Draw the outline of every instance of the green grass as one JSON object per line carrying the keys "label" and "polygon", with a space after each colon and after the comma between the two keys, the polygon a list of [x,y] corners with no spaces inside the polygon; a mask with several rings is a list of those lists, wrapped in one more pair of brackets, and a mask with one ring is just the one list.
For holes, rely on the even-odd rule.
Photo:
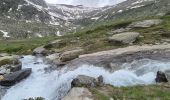
{"label": "green grass", "polygon": [[142,86],[124,87],[119,87],[121,88],[115,87],[109,86],[109,85],[101,87],[90,89],[90,90],[94,96],[95,98],[95,100],[110,100],[108,99],[113,98],[115,100],[170,100],[170,90],[169,85],[163,84],[159,85],[156,85]]}
{"label": "green grass", "polygon": [[6,52],[11,53],[24,54],[31,53],[32,50],[37,47],[48,43],[49,42],[55,39],[55,37],[49,37],[45,38],[38,38],[30,39],[14,40],[0,40],[0,52]]}

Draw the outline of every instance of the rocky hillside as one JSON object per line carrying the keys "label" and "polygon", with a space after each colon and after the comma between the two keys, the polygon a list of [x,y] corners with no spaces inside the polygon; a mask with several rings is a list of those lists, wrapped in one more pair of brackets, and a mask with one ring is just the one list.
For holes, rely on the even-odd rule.
{"label": "rocky hillside", "polygon": [[80,5],[76,6],[70,5],[47,4],[44,0],[1,0],[0,3],[0,33],[0,37],[3,38],[23,38],[42,37],[54,35],[53,36],[59,35],[58,36],[84,28],[87,26],[92,25],[94,26],[100,23],[107,21],[119,19],[124,19],[138,17],[146,17],[152,15],[156,15],[160,16],[163,15],[168,12],[170,8],[169,5],[170,4],[169,0],[128,0],[119,4],[112,6],[108,6],[100,8],[94,8],[84,7]]}

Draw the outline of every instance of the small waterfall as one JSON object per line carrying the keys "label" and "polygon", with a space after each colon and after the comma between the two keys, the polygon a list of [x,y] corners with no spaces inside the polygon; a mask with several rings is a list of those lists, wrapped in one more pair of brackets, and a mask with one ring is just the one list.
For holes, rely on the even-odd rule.
{"label": "small waterfall", "polygon": [[[19,83],[7,90],[7,92],[3,98],[2,100],[21,100],[32,97],[42,97],[46,99],[47,100],[59,100],[64,96],[65,96],[71,87],[71,81],[78,75],[85,75],[97,78],[98,76],[102,75],[104,78],[104,83],[109,84],[120,87],[121,86],[129,86],[141,84],[154,84],[154,80],[156,76],[156,72],[159,70],[163,70],[170,69],[170,62],[164,62],[156,61],[148,59],[144,59],[130,63],[126,63],[122,65],[123,70],[116,71],[112,73],[111,73],[103,68],[90,65],[83,65],[76,69],[71,71],[67,71],[67,67],[57,71],[48,72],[45,72],[45,68],[50,67],[44,63],[42,58],[38,58],[31,56],[26,56],[21,60],[23,64],[23,68],[32,68],[33,72],[32,72],[31,76]],[[36,65],[35,62],[39,62]]]}

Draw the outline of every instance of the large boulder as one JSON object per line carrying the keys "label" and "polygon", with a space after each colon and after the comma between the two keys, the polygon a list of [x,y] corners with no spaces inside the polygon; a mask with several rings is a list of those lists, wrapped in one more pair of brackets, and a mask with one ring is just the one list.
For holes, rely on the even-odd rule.
{"label": "large boulder", "polygon": [[108,41],[114,44],[114,45],[117,44],[115,45],[124,44],[129,44],[135,42],[137,38],[138,38],[140,34],[137,32],[124,32],[126,33],[122,33],[114,35],[108,38]]}
{"label": "large boulder", "polygon": [[83,87],[81,86],[90,87],[94,87],[99,85],[103,83],[103,77],[101,76],[98,77],[98,79],[96,79],[92,77],[81,75],[78,76],[74,79],[73,80],[71,83],[71,86],[74,87]]}
{"label": "large boulder", "polygon": [[168,80],[165,73],[160,71],[158,71],[157,74],[155,81],[158,83],[163,82],[168,82]]}
{"label": "large boulder", "polygon": [[158,25],[158,24],[162,23],[162,20],[158,19],[152,19],[150,20],[145,20],[131,23],[128,27],[131,28],[146,28],[150,27],[154,25]]}
{"label": "large boulder", "polygon": [[94,100],[93,97],[92,93],[86,88],[84,88],[74,87],[76,88],[72,88],[68,94],[62,99],[60,100]]}
{"label": "large boulder", "polygon": [[11,86],[17,83],[17,82],[21,82],[20,81],[26,78],[31,74],[32,70],[31,68],[27,68],[29,69],[25,69],[18,71],[8,74],[3,75],[3,77],[1,74],[0,78],[1,76],[0,81],[0,85],[5,86]]}
{"label": "large boulder", "polygon": [[72,60],[79,57],[79,55],[80,55],[84,53],[84,49],[79,48],[77,49],[64,52],[60,55],[60,61],[63,62],[71,61]]}
{"label": "large boulder", "polygon": [[47,50],[43,47],[45,46],[40,46],[42,47],[38,47],[33,50],[33,55],[47,55]]}

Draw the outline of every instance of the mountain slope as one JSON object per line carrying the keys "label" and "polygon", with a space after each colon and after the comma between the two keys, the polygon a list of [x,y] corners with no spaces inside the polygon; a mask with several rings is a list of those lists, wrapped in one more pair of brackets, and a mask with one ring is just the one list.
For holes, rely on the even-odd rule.
{"label": "mountain slope", "polygon": [[[76,6],[70,5],[55,4],[57,5],[52,4],[48,4],[43,0],[1,0],[0,3],[0,22],[2,23],[0,26],[1,33],[0,37],[5,38],[27,38],[38,37],[53,36],[65,34],[69,32],[73,32],[76,30],[82,29],[88,26],[94,26],[104,22],[117,20],[118,19],[126,20],[135,18],[151,16],[158,16],[166,14],[170,9],[170,1],[168,0],[128,0],[113,6],[108,6],[100,8],[94,8],[84,7],[80,5]],[[5,34],[9,34],[6,37]]]}

